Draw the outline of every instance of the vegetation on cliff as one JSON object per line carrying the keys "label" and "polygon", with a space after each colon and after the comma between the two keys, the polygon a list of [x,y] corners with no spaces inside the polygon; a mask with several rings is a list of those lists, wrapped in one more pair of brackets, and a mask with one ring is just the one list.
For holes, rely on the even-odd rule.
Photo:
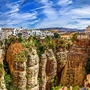
{"label": "vegetation on cliff", "polygon": [[17,62],[25,62],[27,60],[28,56],[27,52],[24,50],[23,50],[18,53],[14,55],[16,63]]}
{"label": "vegetation on cliff", "polygon": [[89,74],[90,74],[90,55],[88,59],[88,61],[87,59],[85,70],[86,68],[86,73]]}
{"label": "vegetation on cliff", "polygon": [[[78,86],[69,86],[71,87],[65,86],[60,85],[55,87],[54,88],[53,86],[51,90],[60,90],[62,87],[62,90],[65,88],[67,88],[67,90],[80,90],[80,87]],[[72,87],[72,89],[69,88]]]}
{"label": "vegetation on cliff", "polygon": [[[31,36],[27,38],[22,38],[20,34],[18,37],[19,38],[12,36],[10,36],[9,39],[5,39],[5,44],[6,54],[8,49],[10,46],[10,49],[12,52],[14,59],[14,61],[18,62],[16,63],[21,62],[26,62],[26,59],[27,61],[29,57],[29,53],[33,53],[34,54],[32,51],[33,49],[37,50],[37,53],[40,58],[41,58],[41,55],[46,51],[48,51],[48,49],[52,49],[52,51],[57,52],[57,51],[61,51],[61,48],[64,52],[64,50],[68,49],[72,46],[73,42],[72,39],[67,39],[63,38],[58,34],[54,34],[54,37],[51,37],[47,36],[43,39],[40,39],[40,37],[34,36],[35,37]],[[10,83],[12,83],[11,75],[10,77],[11,74],[10,74],[8,65],[4,63],[5,65],[5,75],[4,79],[5,77],[5,81],[7,89],[7,90],[11,90],[14,86]],[[62,87],[60,86],[55,85],[56,82],[52,82],[54,83],[54,85],[52,85],[52,90],[59,90],[56,88],[58,88]],[[74,41],[76,39],[76,35],[75,35],[72,37]],[[26,78],[28,78],[28,75],[26,75]],[[8,67],[8,71],[7,69]]]}
{"label": "vegetation on cliff", "polygon": [[5,39],[5,43],[6,49],[8,48],[11,43],[19,42],[23,44],[22,45],[26,48],[27,48],[31,51],[32,48],[36,48],[37,50],[38,55],[41,56],[41,53],[42,55],[45,51],[46,50],[50,48],[52,48],[54,50],[59,50],[60,48],[65,49],[66,49],[70,48],[73,42],[76,38],[77,37],[77,33],[74,34],[71,38],[72,39],[66,39],[62,38],[59,34],[55,33],[54,36],[55,37],[51,37],[47,36],[43,39],[40,39],[40,37],[34,36],[35,37],[31,36],[26,39],[27,38],[22,38],[20,33],[18,36],[19,37],[16,37],[12,35],[9,36],[9,39]]}
{"label": "vegetation on cliff", "polygon": [[4,75],[4,70],[3,65],[4,64],[0,63],[0,79],[2,76],[3,73]]}
{"label": "vegetation on cliff", "polygon": [[4,77],[7,90],[10,90],[11,82],[12,81],[9,68],[8,65],[9,64],[5,61],[4,60],[4,64],[5,76]]}

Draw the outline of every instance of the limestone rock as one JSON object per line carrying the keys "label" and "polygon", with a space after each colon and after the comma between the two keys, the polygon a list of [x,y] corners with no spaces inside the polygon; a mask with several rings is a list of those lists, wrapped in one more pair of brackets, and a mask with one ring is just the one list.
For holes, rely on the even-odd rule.
{"label": "limestone rock", "polygon": [[40,74],[39,73],[40,79],[40,90],[50,90],[51,86],[51,80],[56,76],[57,70],[57,62],[54,54],[52,49],[48,49],[44,54],[42,54],[40,62],[40,66],[39,70]]}
{"label": "limestone rock", "polygon": [[62,71],[65,66],[67,62],[67,55],[68,51],[66,50],[62,51],[58,51],[56,54],[57,64],[57,84],[61,83],[60,82],[61,76]]}
{"label": "limestone rock", "polygon": [[21,51],[21,50],[25,50],[27,49],[23,48],[21,43],[13,43],[15,44],[11,44],[7,51],[7,55],[6,60],[8,62],[11,75],[12,79],[12,84],[21,90],[27,90],[25,89],[32,90],[39,90],[38,79],[39,65],[39,58],[35,49],[34,50],[33,47],[31,52],[28,52],[28,56],[27,60],[26,60],[22,62],[22,60],[18,61],[16,61],[14,55],[15,55]]}
{"label": "limestone rock", "polygon": [[5,84],[4,78],[5,72],[3,66],[4,55],[5,55],[3,50],[1,48],[0,51],[0,90],[7,90]]}
{"label": "limestone rock", "polygon": [[68,52],[67,62],[61,76],[61,79],[60,84],[67,85],[74,85],[72,84],[76,85],[83,86],[83,84],[85,77],[86,73],[85,72],[85,67],[84,69],[85,65],[86,61],[87,61],[88,55],[88,45],[90,43],[86,40],[77,40],[74,44],[70,50],[70,52]]}
{"label": "limestone rock", "polygon": [[39,90],[38,78],[39,66],[39,58],[35,49],[32,48],[32,52],[29,53],[29,57],[27,61],[27,68],[28,66],[27,71],[27,76],[28,74],[27,81],[27,86],[29,87],[28,90]]}
{"label": "limestone rock", "polygon": [[39,71],[39,80],[40,78],[39,83],[40,87],[39,85],[39,90],[46,90],[46,81],[47,83],[46,76],[46,67],[47,59],[46,52],[43,54],[42,55],[40,60]]}
{"label": "limestone rock", "polygon": [[12,84],[16,87],[22,90],[26,90],[26,76],[25,78],[26,74],[26,62],[19,62],[14,60],[14,58],[15,60],[14,55],[18,53],[22,50],[24,49],[21,44],[22,43],[14,43],[16,44],[11,44],[7,51],[6,60],[9,65],[9,67],[12,79]]}

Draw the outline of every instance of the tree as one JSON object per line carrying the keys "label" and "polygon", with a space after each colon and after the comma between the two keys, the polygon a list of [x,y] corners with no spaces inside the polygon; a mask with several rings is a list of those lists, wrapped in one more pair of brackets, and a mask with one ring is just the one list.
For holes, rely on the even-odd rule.
{"label": "tree", "polygon": [[4,45],[3,44],[3,43],[0,39],[0,46]]}
{"label": "tree", "polygon": [[89,74],[90,74],[90,57],[87,61],[85,69],[86,69],[86,73]]}
{"label": "tree", "polygon": [[60,35],[58,33],[54,33],[54,38],[58,38]]}
{"label": "tree", "polygon": [[18,33],[17,35],[19,38],[22,37],[22,33]]}
{"label": "tree", "polygon": [[75,39],[76,41],[78,34],[79,33],[75,33],[75,35],[74,33],[71,39],[71,40],[73,43]]}

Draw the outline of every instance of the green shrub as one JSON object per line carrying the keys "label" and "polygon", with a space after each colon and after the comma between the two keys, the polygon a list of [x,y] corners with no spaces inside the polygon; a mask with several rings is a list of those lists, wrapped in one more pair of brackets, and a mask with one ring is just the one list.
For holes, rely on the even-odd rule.
{"label": "green shrub", "polygon": [[54,38],[59,38],[61,36],[57,33],[54,33]]}
{"label": "green shrub", "polygon": [[7,90],[10,90],[11,81],[12,81],[10,74],[9,67],[8,68],[8,64],[4,59],[4,67],[5,73],[4,77],[5,83]]}
{"label": "green shrub", "polygon": [[24,50],[20,51],[19,53],[15,54],[15,61],[20,62],[25,62],[27,60],[28,56],[26,51]]}
{"label": "green shrub", "polygon": [[90,74],[90,58],[88,58],[87,62],[85,67],[87,75],[88,74]]}
{"label": "green shrub", "polygon": [[3,68],[3,64],[1,62],[0,64],[0,68]]}
{"label": "green shrub", "polygon": [[27,73],[26,76],[27,80],[29,77],[29,75]]}
{"label": "green shrub", "polygon": [[9,39],[5,39],[5,44],[10,45],[10,43],[11,43]]}
{"label": "green shrub", "polygon": [[3,44],[3,43],[0,39],[0,46],[4,45]]}
{"label": "green shrub", "polygon": [[10,87],[10,89],[8,90],[22,90],[17,87],[11,84]]}
{"label": "green shrub", "polygon": [[61,63],[64,61],[61,59],[60,62]]}
{"label": "green shrub", "polygon": [[27,86],[26,84],[26,89],[28,90],[29,88],[28,84]]}
{"label": "green shrub", "polygon": [[37,50],[37,54],[38,54],[40,58],[41,56],[45,51],[47,49],[43,46],[39,46]]}
{"label": "green shrub", "polygon": [[42,78],[38,77],[38,83],[40,83],[41,79]]}
{"label": "green shrub", "polygon": [[18,33],[17,35],[18,37],[22,37],[22,33]]}
{"label": "green shrub", "polygon": [[52,86],[51,90],[58,90],[63,87],[60,85],[59,86],[53,87]]}
{"label": "green shrub", "polygon": [[79,86],[75,86],[74,85],[73,90],[80,90],[80,87]]}
{"label": "green shrub", "polygon": [[9,75],[6,71],[5,73],[5,77],[4,77],[7,90],[10,90],[10,86],[11,82],[12,78],[11,80],[10,73]]}
{"label": "green shrub", "polygon": [[77,39],[78,33],[76,33],[72,36],[71,41],[73,42]]}

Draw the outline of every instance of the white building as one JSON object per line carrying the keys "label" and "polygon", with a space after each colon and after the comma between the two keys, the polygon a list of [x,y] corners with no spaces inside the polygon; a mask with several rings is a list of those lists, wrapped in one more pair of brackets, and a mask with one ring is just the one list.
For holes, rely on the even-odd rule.
{"label": "white building", "polygon": [[42,34],[43,33],[39,30],[28,30],[28,35],[35,36],[41,36]]}
{"label": "white building", "polygon": [[41,38],[44,37],[45,38],[47,36],[54,36],[54,34],[49,31],[45,31],[41,30],[43,31],[39,30],[28,30],[28,35],[35,36],[40,36]]}
{"label": "white building", "polygon": [[1,28],[1,38],[2,40],[7,39],[8,39],[9,34],[10,35],[14,35],[15,30],[14,32],[14,30],[16,29],[12,28]]}
{"label": "white building", "polygon": [[21,33],[23,38],[28,38],[28,36],[40,36],[40,38],[45,38],[47,36],[54,36],[54,34],[53,33],[49,31],[39,30],[26,30],[22,28],[18,29],[14,28],[1,28],[1,38],[2,40],[7,39],[8,39],[8,36],[11,35],[17,36],[18,33]]}

